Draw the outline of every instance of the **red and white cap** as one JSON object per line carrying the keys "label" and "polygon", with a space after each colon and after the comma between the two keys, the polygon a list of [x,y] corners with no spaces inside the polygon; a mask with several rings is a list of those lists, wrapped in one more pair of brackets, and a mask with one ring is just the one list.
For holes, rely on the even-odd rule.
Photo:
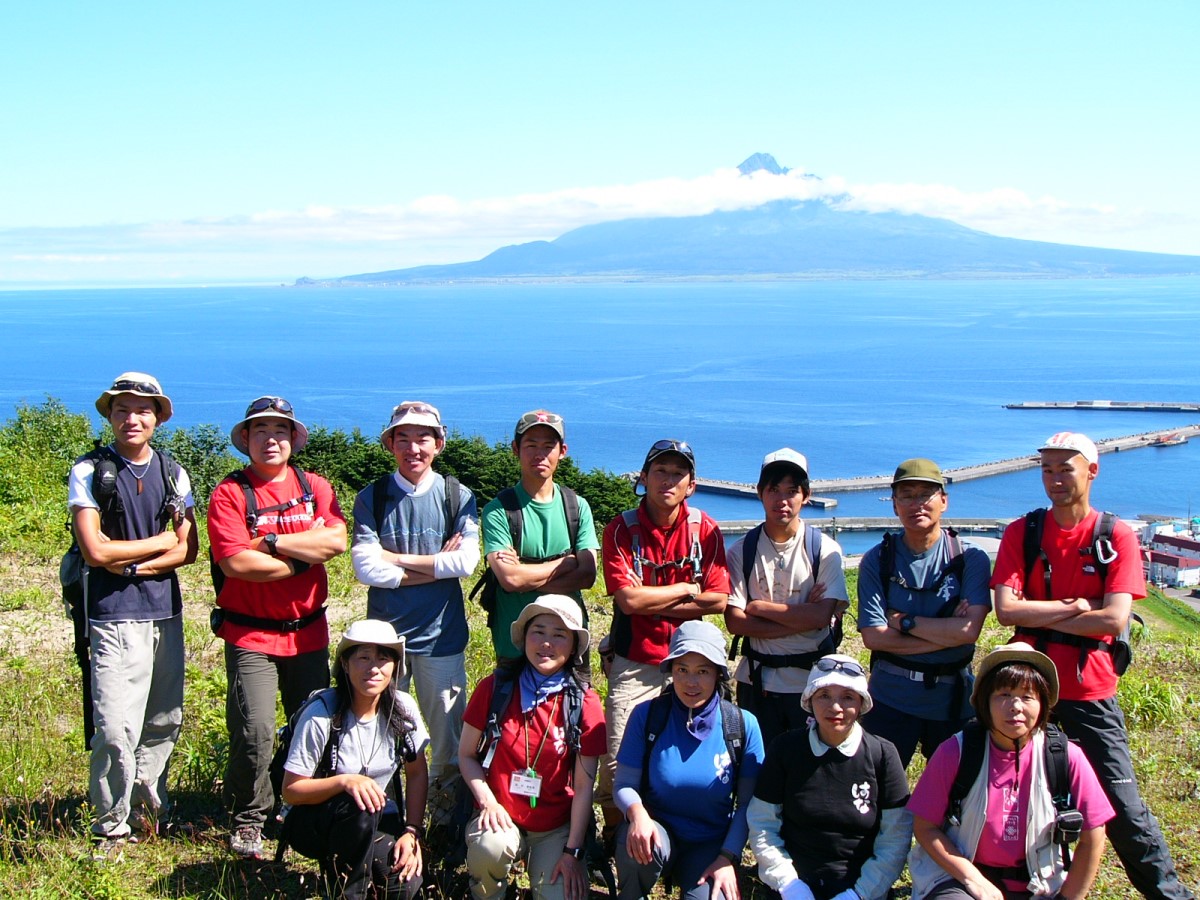
{"label": "red and white cap", "polygon": [[1071,432],[1060,432],[1051,436],[1038,448],[1039,452],[1047,450],[1068,450],[1081,454],[1089,464],[1098,462],[1098,451],[1094,442],[1084,434]]}

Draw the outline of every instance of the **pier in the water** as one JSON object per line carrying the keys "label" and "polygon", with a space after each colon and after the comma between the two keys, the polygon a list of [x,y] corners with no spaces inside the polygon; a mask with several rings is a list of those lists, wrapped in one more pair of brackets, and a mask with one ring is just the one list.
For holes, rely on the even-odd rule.
{"label": "pier in the water", "polygon": [[1125,411],[1170,412],[1193,412],[1200,411],[1200,403],[1182,402],[1152,402],[1109,400],[1080,400],[1076,401],[1028,401],[1006,404],[1005,409],[1026,410],[1063,409]]}
{"label": "pier in the water", "polygon": [[[1118,452],[1147,447],[1167,447],[1185,442],[1189,438],[1200,434],[1200,423],[1173,428],[1097,440],[1096,444],[1100,453]],[[836,501],[820,495],[841,492],[890,489],[892,475],[885,474],[811,481],[810,488],[813,494],[811,505],[823,508],[836,505]],[[942,470],[949,484],[1037,467],[1040,458],[1035,454]],[[699,492],[756,497],[755,485],[736,482],[697,478],[697,488]]]}
{"label": "pier in the water", "polygon": [[[866,517],[804,518],[805,523],[828,533],[884,531],[897,528],[897,521],[894,517]],[[942,526],[951,527],[963,534],[1000,535],[1011,519],[975,518],[947,518],[941,520]],[[726,536],[744,534],[756,525],[760,524],[762,520],[733,520],[719,522],[722,534]]]}

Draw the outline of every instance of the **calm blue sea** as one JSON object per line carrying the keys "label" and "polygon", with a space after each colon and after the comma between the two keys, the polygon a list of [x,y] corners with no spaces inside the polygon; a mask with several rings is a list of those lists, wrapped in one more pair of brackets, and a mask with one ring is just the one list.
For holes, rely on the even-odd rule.
{"label": "calm blue sea", "polygon": [[[146,370],[159,376],[177,408],[174,424],[233,423],[252,396],[273,392],[292,399],[306,423],[378,432],[397,401],[422,398],[439,405],[449,426],[493,440],[506,438],[519,412],[543,405],[566,416],[570,450],[580,464],[623,471],[637,468],[649,443],[664,436],[691,441],[703,476],[752,481],[763,453],[786,444],[806,452],[815,478],[888,472],[903,458],[920,454],[953,466],[1028,453],[1051,432],[1070,428],[1099,438],[1191,422],[1182,414],[1008,411],[1001,405],[1011,401],[1097,399],[1192,401],[1200,399],[1197,352],[1200,316],[1200,279],[1156,279],[1008,281],[844,281],[784,283],[481,285],[389,288],[249,288],[86,290],[0,293],[0,330],[4,343],[0,414],[52,394],[79,411],[122,369]],[[1123,515],[1200,512],[1200,440],[1184,446],[1104,456],[1094,501]],[[1038,475],[1032,470],[954,487],[951,514],[1016,516],[1042,500]],[[887,515],[891,508],[874,493],[842,495],[838,514]],[[757,503],[705,496],[700,503],[719,518],[753,518]]]}

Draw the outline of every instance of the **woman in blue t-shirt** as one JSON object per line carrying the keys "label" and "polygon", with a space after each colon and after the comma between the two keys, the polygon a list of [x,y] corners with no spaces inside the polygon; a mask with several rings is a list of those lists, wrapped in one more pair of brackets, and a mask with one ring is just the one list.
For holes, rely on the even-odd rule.
{"label": "woman in blue t-shirt", "polygon": [[748,812],[751,840],[762,880],[785,900],[881,900],[900,874],[911,842],[911,817],[904,807],[909,795],[904,768],[894,745],[865,731],[857,720],[872,708],[865,670],[853,657],[833,653],[815,662],[801,697],[802,707],[813,715],[807,727],[787,731],[771,742]]}
{"label": "woman in blue t-shirt", "polygon": [[[764,754],[761,732],[756,718],[727,701],[726,650],[722,634],[714,625],[697,620],[685,622],[675,631],[660,669],[671,675],[671,685],[664,694],[633,709],[617,757],[614,800],[626,819],[617,831],[618,900],[648,898],[660,877],[667,877],[678,886],[683,900],[737,900],[737,869],[747,837],[746,811]],[[733,718],[740,715],[741,727]]]}

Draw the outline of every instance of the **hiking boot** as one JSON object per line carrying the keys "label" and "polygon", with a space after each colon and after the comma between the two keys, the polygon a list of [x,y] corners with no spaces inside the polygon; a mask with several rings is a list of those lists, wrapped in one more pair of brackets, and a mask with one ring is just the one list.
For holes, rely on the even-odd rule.
{"label": "hiking boot", "polygon": [[137,839],[131,835],[124,835],[116,837],[109,837],[98,835],[93,835],[91,854],[94,863],[103,864],[110,862],[118,863],[124,860],[124,849],[127,844],[136,843]]}
{"label": "hiking boot", "polygon": [[261,827],[254,825],[245,825],[237,827],[231,834],[229,840],[230,848],[234,855],[242,859],[253,860],[263,860],[263,849]]}

